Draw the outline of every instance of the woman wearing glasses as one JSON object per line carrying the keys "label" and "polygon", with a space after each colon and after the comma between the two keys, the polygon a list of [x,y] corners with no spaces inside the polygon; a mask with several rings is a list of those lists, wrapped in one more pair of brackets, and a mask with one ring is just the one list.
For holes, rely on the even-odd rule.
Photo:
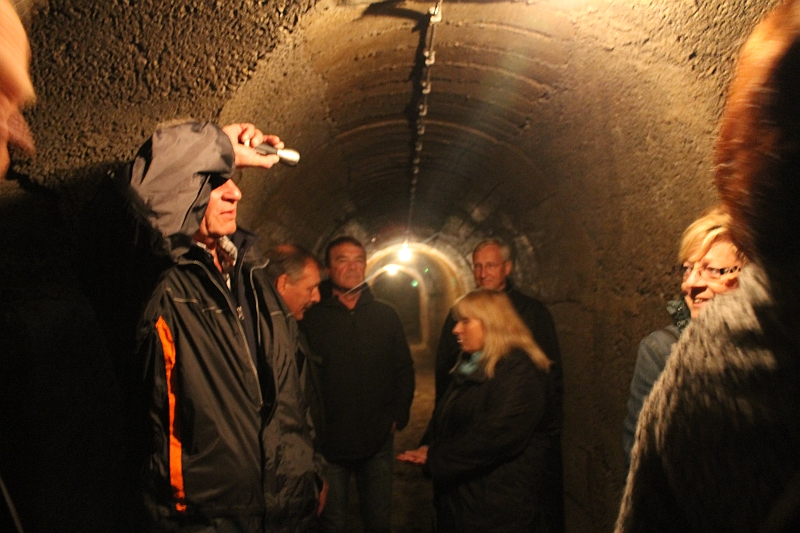
{"label": "woman wearing glasses", "polygon": [[673,320],[673,325],[656,331],[644,338],[640,343],[628,403],[628,410],[623,429],[623,446],[625,453],[626,465],[630,466],[631,451],[638,419],[644,400],[663,370],[673,346],[688,323],[699,315],[705,306],[717,295],[736,288],[738,284],[738,273],[747,260],[733,243],[729,235],[730,217],[718,209],[713,209],[690,225],[683,234],[678,256],[681,263],[682,281],[681,286],[682,298],[668,303],[667,309]]}
{"label": "woman wearing glasses", "polygon": [[627,482],[614,532],[783,533],[800,532],[800,208],[800,0],[780,2],[756,28],[741,51],[719,127],[714,156],[714,181],[721,201],[732,220],[729,226],[731,237],[751,260],[739,275],[738,288],[709,302],[676,343],[667,365],[642,408]]}

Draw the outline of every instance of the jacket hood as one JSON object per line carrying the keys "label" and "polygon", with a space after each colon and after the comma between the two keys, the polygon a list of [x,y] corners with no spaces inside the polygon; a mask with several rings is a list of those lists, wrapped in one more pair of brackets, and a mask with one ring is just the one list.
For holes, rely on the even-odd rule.
{"label": "jacket hood", "polygon": [[129,184],[133,194],[132,202],[139,214],[166,239],[166,245],[173,258],[185,252],[191,244],[192,237],[198,230],[206,209],[212,188],[232,176],[235,168],[233,148],[227,135],[218,127],[210,123],[188,122],[174,126],[160,128],[139,150],[134,160],[129,166]]}

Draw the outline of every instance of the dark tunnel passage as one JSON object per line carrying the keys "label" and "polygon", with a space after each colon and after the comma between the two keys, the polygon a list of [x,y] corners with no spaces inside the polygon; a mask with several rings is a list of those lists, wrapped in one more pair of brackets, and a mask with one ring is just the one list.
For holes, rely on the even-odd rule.
{"label": "dark tunnel passage", "polygon": [[414,345],[420,344],[423,340],[422,331],[422,324],[427,306],[421,303],[419,282],[414,277],[395,265],[389,265],[384,272],[380,273],[373,281],[371,287],[376,297],[392,303],[398,313],[404,328],[409,344]]}
{"label": "dark tunnel passage", "polygon": [[368,283],[377,296],[393,304],[397,308],[404,325],[411,346],[417,345],[434,354],[443,323],[454,301],[472,286],[471,273],[468,266],[462,261],[455,263],[449,258],[455,254],[450,250],[441,251],[431,244],[415,243],[405,243],[387,246],[370,257],[367,268]]}
{"label": "dark tunnel passage", "polygon": [[[331,238],[348,233],[366,244],[372,289],[402,310],[411,343],[422,353],[435,347],[446,315],[454,300],[473,286],[469,251],[485,237],[498,237],[510,243],[515,255],[514,283],[547,305],[554,317],[563,356],[565,391],[563,443],[568,532],[609,532],[618,511],[624,476],[621,429],[638,340],[668,320],[663,305],[679,292],[673,266],[678,239],[685,226],[716,199],[709,180],[712,143],[738,48],[758,20],[777,1],[679,0],[554,0],[441,2],[441,21],[431,21],[436,2],[369,2],[358,0],[34,0],[26,4],[37,103],[25,113],[37,141],[37,158],[13,160],[10,178],[0,183],[0,282],[3,353],[0,388],[3,392],[2,469],[24,502],[40,502],[51,510],[37,517],[36,504],[21,505],[36,531],[51,528],[62,519],[65,532],[104,522],[103,508],[112,505],[114,449],[121,445],[117,426],[103,423],[121,402],[106,339],[96,328],[98,317],[85,288],[87,276],[101,276],[103,261],[78,251],[108,246],[75,228],[105,225],[104,219],[82,220],[87,204],[96,206],[106,171],[130,159],[160,121],[189,116],[218,123],[252,122],[301,153],[299,166],[243,171],[235,178],[244,195],[239,211],[240,224],[258,234],[263,248],[291,241],[321,254]],[[406,262],[397,257],[405,242],[414,255]]]}

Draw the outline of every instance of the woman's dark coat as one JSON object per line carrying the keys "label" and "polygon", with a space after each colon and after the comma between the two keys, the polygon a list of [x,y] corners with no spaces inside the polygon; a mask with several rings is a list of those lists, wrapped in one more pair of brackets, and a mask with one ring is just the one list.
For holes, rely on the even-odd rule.
{"label": "woman's dark coat", "polygon": [[543,519],[541,478],[553,425],[557,424],[553,382],[548,373],[537,368],[525,352],[516,349],[497,363],[494,377],[489,379],[481,368],[466,377],[455,371],[453,383],[434,412],[427,435],[430,445],[426,467],[433,479],[437,517],[437,531],[480,532],[499,532],[546,531]]}

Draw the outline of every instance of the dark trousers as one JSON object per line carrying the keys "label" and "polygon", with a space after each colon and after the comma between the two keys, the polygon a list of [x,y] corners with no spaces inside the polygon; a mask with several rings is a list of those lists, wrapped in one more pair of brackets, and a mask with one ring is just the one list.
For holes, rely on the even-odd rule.
{"label": "dark trousers", "polygon": [[392,486],[392,471],[394,459],[393,436],[390,436],[377,453],[370,458],[362,461],[339,463],[329,461],[326,473],[329,490],[327,501],[322,516],[322,528],[325,533],[342,533],[347,531],[347,513],[349,505],[349,493],[351,477],[355,475],[361,516],[365,533],[387,533],[391,530],[390,525]]}

